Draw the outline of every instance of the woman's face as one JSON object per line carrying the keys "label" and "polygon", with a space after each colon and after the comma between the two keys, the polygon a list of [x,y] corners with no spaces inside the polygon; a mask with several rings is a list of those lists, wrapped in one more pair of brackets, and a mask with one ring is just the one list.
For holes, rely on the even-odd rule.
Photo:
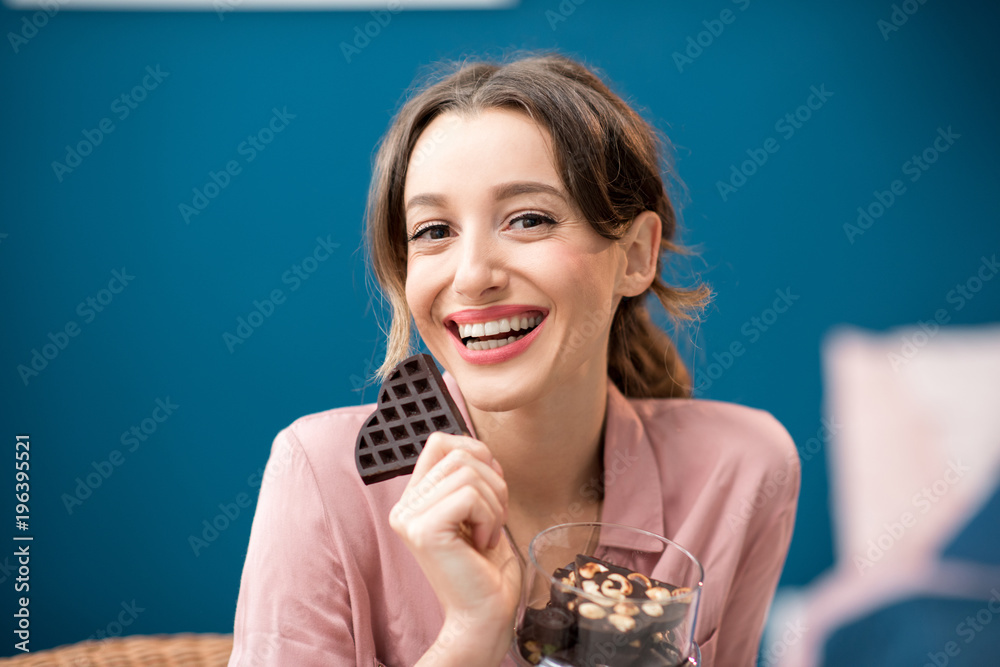
{"label": "woman's face", "polygon": [[494,109],[469,119],[450,112],[437,117],[423,132],[414,149],[403,190],[408,243],[406,297],[418,329],[429,350],[456,378],[467,402],[482,410],[509,410],[592,377],[604,381],[607,365],[606,347],[611,318],[619,299],[621,279],[626,263],[622,244],[600,237],[585,220],[557,177],[549,133],[522,113]]}

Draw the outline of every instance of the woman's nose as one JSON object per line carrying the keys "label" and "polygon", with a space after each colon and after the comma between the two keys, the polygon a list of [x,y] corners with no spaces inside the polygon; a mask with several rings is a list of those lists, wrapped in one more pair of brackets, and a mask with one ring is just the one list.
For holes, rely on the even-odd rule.
{"label": "woman's nose", "polygon": [[499,242],[488,233],[472,232],[461,236],[455,250],[457,254],[453,283],[453,287],[456,292],[472,302],[479,301],[501,291],[506,287],[508,279],[504,254]]}

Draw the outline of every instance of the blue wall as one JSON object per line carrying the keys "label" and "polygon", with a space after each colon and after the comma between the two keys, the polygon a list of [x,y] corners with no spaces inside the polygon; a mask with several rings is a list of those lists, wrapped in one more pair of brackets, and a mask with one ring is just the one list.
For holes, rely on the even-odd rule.
{"label": "blue wall", "polygon": [[[945,307],[956,325],[988,322],[1000,316],[1000,279],[958,307],[946,295],[999,250],[996,5],[927,1],[895,31],[879,29],[894,13],[891,2],[796,3],[792,2],[611,3],[526,0],[510,11],[400,12],[348,62],[340,45],[373,18],[365,12],[297,13],[117,13],[60,11],[34,33],[23,24],[33,13],[0,9],[0,133],[0,267],[3,314],[0,430],[9,462],[0,494],[8,541],[13,535],[14,436],[31,434],[31,648],[37,650],[108,632],[230,631],[261,469],[275,433],[299,415],[374,398],[358,388],[382,349],[366,286],[359,236],[373,150],[403,92],[422,66],[442,58],[552,46],[597,66],[677,144],[679,174],[688,187],[685,240],[702,251],[694,265],[719,293],[696,336],[700,395],[770,409],[802,446],[821,429],[820,342],[830,328],[843,322],[878,330],[927,319]],[[825,453],[806,454],[797,529],[782,582],[806,584],[833,562]],[[276,289],[284,299],[246,341],[228,346],[223,337]],[[234,174],[196,216],[178,210],[230,162]],[[897,179],[894,202],[860,234],[844,230]],[[906,164],[950,130],[956,137],[925,172]],[[237,516],[213,540],[193,547],[190,539],[221,514],[220,504]],[[69,171],[52,167],[88,135],[101,141]],[[313,255],[319,240],[336,246],[305,280],[289,272]],[[3,609],[14,609],[12,556],[0,556]],[[732,191],[719,188],[752,154],[767,160]],[[258,150],[243,143],[273,122],[282,129]],[[53,357],[33,376],[17,371],[32,364],[33,349]],[[785,313],[771,317],[777,290],[796,297]],[[744,353],[730,361],[722,354],[738,341]],[[176,404],[167,416],[156,401]],[[116,271],[135,277],[112,282]]]}

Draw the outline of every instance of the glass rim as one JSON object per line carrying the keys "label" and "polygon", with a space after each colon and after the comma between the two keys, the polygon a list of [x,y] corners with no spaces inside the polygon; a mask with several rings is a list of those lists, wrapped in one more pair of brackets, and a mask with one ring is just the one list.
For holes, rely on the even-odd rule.
{"label": "glass rim", "polygon": [[588,599],[594,600],[598,598],[606,599],[606,596],[590,593],[576,586],[567,585],[550,573],[545,571],[534,555],[537,541],[547,534],[559,529],[564,529],[588,527],[623,529],[629,532],[642,534],[674,547],[682,553],[697,567],[698,582],[690,588],[688,593],[671,598],[669,605],[682,602],[689,602],[700,593],[704,584],[704,568],[699,560],[685,547],[670,539],[647,530],[623,524],[595,521],[587,522],[570,522],[553,525],[541,531],[533,537],[528,546],[528,558],[533,567],[544,575],[551,583]]}

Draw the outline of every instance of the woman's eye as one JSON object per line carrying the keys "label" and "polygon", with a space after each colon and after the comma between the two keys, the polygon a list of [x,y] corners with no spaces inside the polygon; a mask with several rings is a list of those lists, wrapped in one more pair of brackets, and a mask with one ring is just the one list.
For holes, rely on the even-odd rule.
{"label": "woman's eye", "polygon": [[435,240],[446,238],[450,230],[446,225],[436,224],[438,225],[430,225],[419,228],[408,238],[408,242],[418,239]]}
{"label": "woman's eye", "polygon": [[542,225],[552,225],[556,224],[555,220],[543,214],[533,213],[519,216],[511,222],[510,227],[517,229],[524,229],[536,227]]}

